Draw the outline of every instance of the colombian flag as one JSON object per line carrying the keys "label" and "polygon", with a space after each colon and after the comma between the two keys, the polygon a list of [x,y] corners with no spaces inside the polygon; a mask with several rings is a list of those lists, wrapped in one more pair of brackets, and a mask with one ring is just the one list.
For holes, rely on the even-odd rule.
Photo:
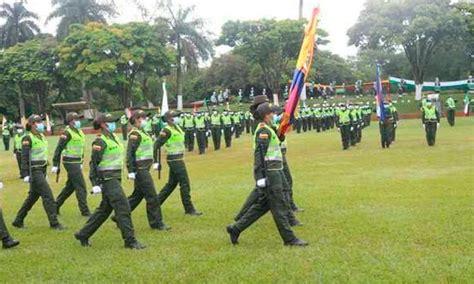
{"label": "colombian flag", "polygon": [[376,93],[376,100],[377,106],[376,111],[380,121],[384,121],[385,119],[384,98],[382,87],[381,76],[381,68],[380,64],[376,64],[376,87],[375,85]]}
{"label": "colombian flag", "polygon": [[286,134],[294,118],[294,114],[299,101],[300,96],[305,85],[305,81],[309,73],[312,64],[316,39],[316,35],[318,20],[318,16],[320,11],[318,7],[313,9],[312,17],[305,29],[305,34],[299,55],[291,86],[290,88],[288,101],[286,105],[278,132],[279,136]]}

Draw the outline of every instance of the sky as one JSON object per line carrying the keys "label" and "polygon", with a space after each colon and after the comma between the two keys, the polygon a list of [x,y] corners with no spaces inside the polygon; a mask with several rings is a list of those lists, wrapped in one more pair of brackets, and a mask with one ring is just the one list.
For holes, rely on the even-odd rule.
{"label": "sky", "polygon": [[[297,19],[298,13],[299,0],[173,0],[178,4],[185,6],[196,5],[195,15],[205,20],[207,29],[213,33],[217,39],[222,25],[229,20],[252,20],[262,18],[289,19]],[[320,5],[321,10],[320,23],[320,27],[329,33],[330,44],[322,48],[345,57],[355,55],[358,50],[354,47],[347,46],[348,39],[346,32],[357,20],[359,14],[363,7],[365,0],[304,0],[304,6],[303,15],[308,19],[314,6]],[[43,31],[55,34],[56,26],[59,21],[51,21],[46,25],[45,20],[53,8],[50,0],[28,0],[27,7],[38,14],[40,18],[39,24]],[[141,14],[134,5],[132,0],[115,0],[119,14],[116,18],[112,19],[111,22],[125,23],[125,22],[142,20]],[[151,9],[155,0],[139,0]],[[222,47],[217,47],[217,54],[221,54],[229,49]],[[2,2],[12,3],[15,0],[3,0]]]}

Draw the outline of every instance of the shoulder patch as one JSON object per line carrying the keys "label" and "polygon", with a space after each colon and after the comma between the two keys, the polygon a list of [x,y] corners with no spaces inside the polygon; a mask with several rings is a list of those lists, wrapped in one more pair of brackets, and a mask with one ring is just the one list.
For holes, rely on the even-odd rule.
{"label": "shoulder patch", "polygon": [[98,151],[99,151],[103,148],[99,145],[93,145],[92,149],[93,147],[93,150]]}
{"label": "shoulder patch", "polygon": [[160,132],[160,136],[165,137],[167,135],[166,132],[162,131]]}
{"label": "shoulder patch", "polygon": [[27,140],[23,140],[22,143],[22,145],[30,145],[30,142]]}
{"label": "shoulder patch", "polygon": [[260,139],[268,139],[269,137],[269,135],[265,133],[260,133],[259,136]]}
{"label": "shoulder patch", "polygon": [[67,135],[63,134],[59,137],[62,139],[67,139]]}
{"label": "shoulder patch", "polygon": [[139,137],[135,134],[132,134],[128,137],[132,140],[137,140],[138,138]]}

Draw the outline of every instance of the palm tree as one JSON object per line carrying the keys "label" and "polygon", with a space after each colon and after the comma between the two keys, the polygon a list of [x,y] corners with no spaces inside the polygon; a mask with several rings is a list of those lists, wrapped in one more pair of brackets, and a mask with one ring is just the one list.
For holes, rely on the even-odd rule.
{"label": "palm tree", "polygon": [[199,18],[193,18],[192,13],[194,10],[194,6],[183,8],[181,6],[174,12],[169,1],[166,6],[170,17],[166,19],[161,18],[157,20],[165,21],[170,30],[169,42],[175,46],[177,52],[175,66],[176,64],[176,69],[178,105],[178,109],[182,109],[183,77],[183,70],[188,66],[197,66],[200,59],[206,61],[213,55],[213,46],[211,41],[208,37],[208,33],[204,31],[204,20]]}
{"label": "palm tree", "polygon": [[75,24],[85,24],[89,22],[95,22],[106,23],[106,17],[112,16],[116,15],[114,4],[112,0],[108,1],[99,2],[96,0],[52,0],[53,6],[57,6],[55,10],[50,14],[46,20],[47,22],[55,18],[61,18],[57,30],[57,35],[58,39],[64,39],[68,34],[70,25]]}
{"label": "palm tree", "polygon": [[33,38],[36,34],[40,32],[40,29],[33,20],[38,20],[38,16],[35,13],[28,11],[24,5],[23,1],[12,3],[12,5],[4,3],[0,6],[0,18],[5,19],[4,25],[0,26],[0,48],[8,48],[20,42],[24,42]]}

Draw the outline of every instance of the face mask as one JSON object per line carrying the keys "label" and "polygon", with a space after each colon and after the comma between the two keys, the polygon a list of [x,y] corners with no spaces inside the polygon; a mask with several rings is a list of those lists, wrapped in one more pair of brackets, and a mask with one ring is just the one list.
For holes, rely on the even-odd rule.
{"label": "face mask", "polygon": [[180,124],[180,118],[178,117],[174,117],[173,120],[173,122],[175,125]]}
{"label": "face mask", "polygon": [[106,123],[107,125],[107,127],[110,132],[114,132],[116,128],[116,126],[115,122],[110,122]]}
{"label": "face mask", "polygon": [[45,131],[45,127],[43,123],[38,123],[37,126],[36,130],[40,133],[43,133]]}
{"label": "face mask", "polygon": [[81,121],[76,121],[74,122],[74,126],[76,129],[80,129],[81,127]]}
{"label": "face mask", "polygon": [[143,119],[145,120],[142,120],[140,124],[140,128],[142,128],[142,129],[146,126],[147,122],[147,120]]}
{"label": "face mask", "polygon": [[281,116],[279,115],[274,115],[273,118],[273,124],[275,125],[279,124],[281,120]]}

